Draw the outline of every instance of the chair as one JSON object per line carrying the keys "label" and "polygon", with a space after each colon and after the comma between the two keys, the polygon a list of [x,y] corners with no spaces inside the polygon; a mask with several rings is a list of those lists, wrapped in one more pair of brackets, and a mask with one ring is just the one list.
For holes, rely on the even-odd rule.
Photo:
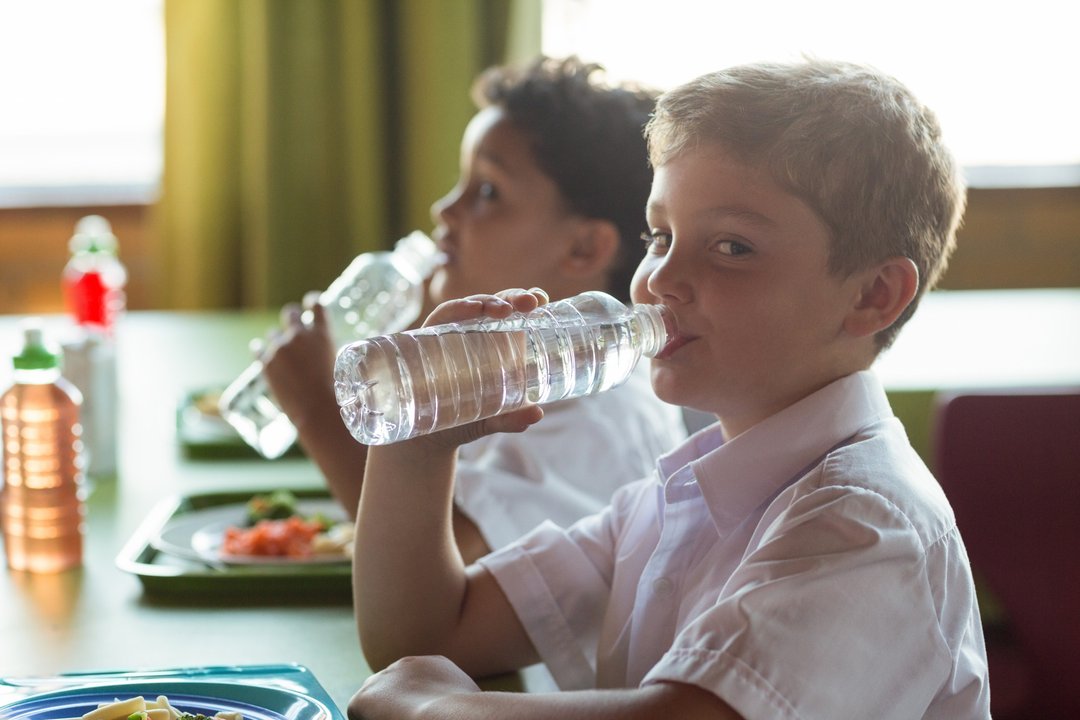
{"label": "chair", "polygon": [[951,502],[975,572],[1004,612],[1005,628],[986,626],[992,708],[995,719],[1080,717],[1080,571],[1080,388],[1056,390],[984,392],[942,396],[935,412],[934,453],[936,474]]}

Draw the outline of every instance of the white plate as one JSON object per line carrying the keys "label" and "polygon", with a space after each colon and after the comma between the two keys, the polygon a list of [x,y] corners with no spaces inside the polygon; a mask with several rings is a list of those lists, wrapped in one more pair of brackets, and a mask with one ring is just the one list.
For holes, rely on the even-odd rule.
{"label": "white plate", "polygon": [[[155,549],[175,556],[213,564],[246,565],[284,565],[337,563],[349,561],[349,556],[342,554],[316,555],[300,558],[288,557],[227,555],[221,552],[226,527],[232,526],[243,527],[246,520],[246,502],[212,507],[185,513],[170,520],[150,542]],[[334,521],[347,521],[345,513],[335,501],[328,499],[299,499],[297,503],[298,512],[305,516],[320,514]]]}

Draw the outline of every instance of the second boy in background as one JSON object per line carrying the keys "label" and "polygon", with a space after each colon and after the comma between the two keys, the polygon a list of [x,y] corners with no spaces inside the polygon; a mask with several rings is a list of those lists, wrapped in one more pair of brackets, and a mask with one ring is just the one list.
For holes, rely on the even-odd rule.
{"label": "second boy in background", "polygon": [[[606,84],[600,67],[572,59],[540,59],[524,70],[493,68],[479,77],[472,94],[479,109],[463,134],[459,183],[431,208],[437,227],[432,235],[448,259],[435,271],[428,287],[427,308],[453,298],[512,287],[543,287],[554,301],[590,290],[603,290],[628,301],[630,280],[644,250],[639,236],[651,179],[643,133],[656,94],[630,86]],[[686,437],[680,410],[655,398],[643,364],[625,385],[595,398],[571,400],[550,406],[544,427],[525,436],[491,436],[461,449],[456,479],[455,533],[465,558],[474,559],[516,538],[547,518],[565,525],[604,506],[617,487],[648,472],[656,456]],[[333,494],[352,516],[360,496],[367,450],[353,440],[339,415],[333,392],[334,351],[322,313],[315,307],[313,326],[302,324],[300,306],[283,310],[284,329],[270,340],[262,358],[273,393],[298,430],[301,447],[320,467]],[[614,458],[596,450],[615,443],[624,449]],[[317,293],[304,301],[311,306]]]}

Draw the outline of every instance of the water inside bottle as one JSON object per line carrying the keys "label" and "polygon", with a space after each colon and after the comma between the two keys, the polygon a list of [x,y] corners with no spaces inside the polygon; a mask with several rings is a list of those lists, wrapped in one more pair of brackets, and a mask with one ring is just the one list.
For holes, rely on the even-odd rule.
{"label": "water inside bottle", "polygon": [[[350,341],[378,334],[402,330],[415,320],[421,309],[423,300],[423,281],[439,258],[434,243],[423,233],[415,232],[398,242],[394,251],[365,253],[356,257],[318,298],[324,308],[331,338],[338,348]],[[298,432],[278,404],[262,375],[262,364],[256,361],[231,383],[222,394],[219,407],[222,415],[236,430],[241,437],[264,457],[272,459],[283,455],[296,441]],[[310,310],[304,317],[304,322],[311,322]]]}
{"label": "water inside bottle", "polygon": [[249,366],[228,389],[228,396],[223,394],[221,405],[222,414],[244,440],[265,458],[277,458],[287,452],[297,439],[297,430],[277,405],[262,374],[262,363],[256,362]]}
{"label": "water inside bottle", "polygon": [[605,391],[627,380],[645,348],[650,355],[659,351],[669,331],[657,308],[632,312],[624,307],[621,316],[613,317],[610,305],[594,316],[567,305],[542,308],[528,316],[518,314],[506,320],[442,325],[390,336],[381,336],[345,347],[337,358],[334,389],[343,419],[356,439],[367,444],[385,444],[451,427],[517,409],[528,403],[544,403]]}

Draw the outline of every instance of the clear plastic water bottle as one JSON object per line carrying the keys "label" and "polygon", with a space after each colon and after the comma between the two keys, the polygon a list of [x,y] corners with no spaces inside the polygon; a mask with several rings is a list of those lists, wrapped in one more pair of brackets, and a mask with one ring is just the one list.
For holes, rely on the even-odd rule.
{"label": "clear plastic water bottle", "polygon": [[629,307],[603,292],[589,292],[501,320],[486,319],[428,327],[351,343],[340,351],[335,362],[335,392],[344,422],[358,441],[369,445],[388,444],[500,414],[530,404],[542,404],[601,392],[618,386],[628,378],[642,356],[654,357],[675,337],[674,319],[664,306],[639,304]]}
{"label": "clear plastic water bottle", "polygon": [[[418,318],[423,302],[423,282],[433,270],[440,256],[434,242],[422,232],[416,231],[398,241],[393,250],[360,254],[320,296],[319,302],[325,308],[331,336],[338,348],[346,343],[378,334],[395,332],[407,327]],[[263,375],[263,364],[256,360],[222,393],[219,404],[220,413],[237,431],[244,440],[266,458],[277,458],[286,452],[298,438],[296,429],[273,397]]]}
{"label": "clear plastic water bottle", "polygon": [[28,324],[24,331],[24,349],[13,359],[14,383],[0,398],[0,423],[3,435],[4,480],[0,503],[6,559],[10,569],[34,572],[56,572],[79,566],[82,561],[82,534],[84,514],[82,452],[79,418],[81,398],[79,391],[60,375],[58,352],[45,342],[40,325]]}
{"label": "clear plastic water bottle", "polygon": [[62,273],[61,282],[68,312],[75,325],[73,334],[64,341],[64,376],[80,390],[83,400],[81,411],[83,426],[82,440],[86,451],[86,475],[91,478],[111,478],[117,475],[118,436],[117,419],[118,393],[115,327],[126,306],[127,271],[117,256],[118,242],[107,219],[98,215],[88,215],[79,220],[69,244],[71,256]]}

